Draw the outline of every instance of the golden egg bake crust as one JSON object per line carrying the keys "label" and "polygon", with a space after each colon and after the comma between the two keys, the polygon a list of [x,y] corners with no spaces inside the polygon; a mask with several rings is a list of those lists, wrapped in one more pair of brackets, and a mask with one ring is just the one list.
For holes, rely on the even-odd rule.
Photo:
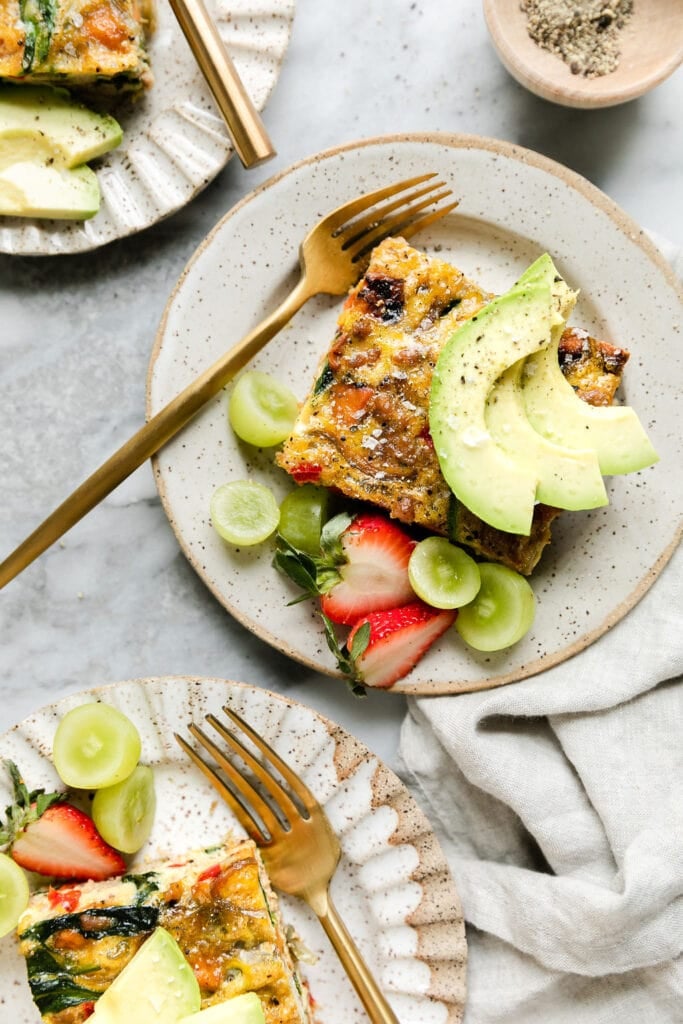
{"label": "golden egg bake crust", "polygon": [[[295,428],[277,457],[277,463],[299,483],[314,482],[385,509],[393,518],[454,538],[484,556],[504,563],[526,574],[531,573],[550,537],[550,524],[559,511],[538,504],[530,537],[507,534],[488,526],[456,502],[441,473],[429,430],[429,401],[432,373],[442,347],[455,330],[494,297],[453,266],[417,250],[398,237],[385,240],[373,252],[366,274],[348,296],[340,313],[335,337],[318,370],[314,388],[302,406]],[[629,353],[608,343],[595,340],[582,330],[567,329],[559,346],[562,371],[583,399],[598,406],[611,403]]]}
{"label": "golden egg bake crust", "polygon": [[100,94],[135,91],[152,83],[146,49],[146,41],[153,24],[153,0],[3,0],[0,4],[0,79],[8,82],[61,85],[79,90],[91,89]]}
{"label": "golden egg bake crust", "polygon": [[307,994],[293,964],[277,904],[254,842],[245,839],[222,847],[192,852],[172,861],[157,862],[123,878],[63,886],[35,893],[17,928],[20,949],[25,958],[32,994],[45,1024],[82,1024],[92,1015],[98,996],[110,985],[157,926],[165,928],[177,940],[199,983],[203,1009],[251,990],[259,995],[267,1024],[305,1024],[310,1021]]}

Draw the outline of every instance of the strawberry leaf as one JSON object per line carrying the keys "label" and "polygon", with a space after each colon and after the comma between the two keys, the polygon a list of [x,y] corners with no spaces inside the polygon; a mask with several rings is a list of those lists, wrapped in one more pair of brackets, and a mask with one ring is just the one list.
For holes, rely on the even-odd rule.
{"label": "strawberry leaf", "polygon": [[353,638],[350,653],[350,657],[354,663],[360,658],[367,648],[369,643],[371,630],[370,623],[366,621],[357,631]]}
{"label": "strawberry leaf", "polygon": [[[22,778],[16,765],[11,760],[6,760],[4,764],[10,776],[13,785],[14,803],[15,807],[24,808],[30,807],[31,801],[31,796]],[[8,814],[11,808],[7,808]]]}
{"label": "strawberry leaf", "polygon": [[321,533],[321,556],[315,556],[294,547],[279,533],[276,539],[276,550],[273,561],[275,568],[288,577],[305,592],[301,595],[287,604],[295,604],[310,597],[316,597],[326,593],[340,581],[338,566],[346,562],[341,543],[341,536],[352,521],[352,517],[345,513],[340,513],[325,524]]}
{"label": "strawberry leaf", "polygon": [[58,802],[63,802],[65,798],[64,794],[56,793],[46,793],[42,790],[35,792],[35,815],[36,819],[41,817],[46,810],[54,804]]}
{"label": "strawberry leaf", "polygon": [[[321,611],[321,617],[323,622],[327,644],[335,659],[340,670],[344,675],[352,693],[357,696],[366,696],[366,690],[357,672],[354,657],[349,651],[345,644],[340,646],[332,621]],[[363,651],[369,639],[370,627],[367,623],[367,634],[363,648]],[[361,627],[360,633],[365,627]]]}
{"label": "strawberry leaf", "polygon": [[330,519],[322,528],[320,541],[322,553],[326,561],[334,565],[344,564],[346,560],[341,541],[342,536],[353,521],[354,517],[343,511]]}
{"label": "strawberry leaf", "polygon": [[318,595],[317,582],[317,571],[314,559],[309,555],[296,549],[278,534],[277,541],[277,547],[274,557],[274,566],[283,574],[288,577],[306,593],[289,603],[296,603],[307,598]]}
{"label": "strawberry leaf", "polygon": [[10,759],[3,762],[12,782],[14,803],[6,807],[6,822],[0,822],[0,850],[4,851],[11,846],[20,833],[32,822],[38,820],[49,807],[58,802],[64,800],[64,795],[59,793],[46,793],[44,789],[28,790],[16,765]]}

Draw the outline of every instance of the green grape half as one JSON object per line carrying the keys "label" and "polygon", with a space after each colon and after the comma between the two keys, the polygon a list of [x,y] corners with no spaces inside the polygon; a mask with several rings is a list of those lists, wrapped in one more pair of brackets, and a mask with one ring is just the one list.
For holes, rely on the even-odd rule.
{"label": "green grape half", "polygon": [[410,583],[418,597],[431,606],[442,609],[458,608],[472,601],[480,588],[480,574],[478,565],[467,553],[444,538],[438,537],[429,537],[417,544],[411,554],[408,567]]}
{"label": "green grape half", "polygon": [[320,538],[323,525],[327,519],[330,501],[330,492],[324,488],[309,484],[303,484],[288,494],[280,505],[280,520],[278,530],[281,536],[296,549],[312,555],[320,555]]}
{"label": "green grape half", "polygon": [[268,374],[257,371],[247,371],[237,379],[230,395],[228,409],[229,422],[239,438],[252,445],[260,447],[270,447],[281,443],[292,431],[298,412],[298,403],[295,395],[284,385]]}
{"label": "green grape half", "polygon": [[135,853],[140,849],[149,837],[153,824],[156,806],[154,779],[152,768],[139,764],[128,777],[115,785],[97,790],[93,800],[91,812],[96,828],[104,840],[116,849],[124,853]]}
{"label": "green grape half", "polygon": [[62,718],[57,728],[53,743],[53,760],[59,776],[67,786],[84,789],[95,789],[116,784],[130,775],[140,758],[141,742],[137,728],[122,712],[105,703],[95,702],[74,707]]}
{"label": "green grape half", "polygon": [[250,546],[263,542],[277,529],[280,517],[279,507],[273,494],[265,485],[249,480],[231,482],[218,487],[211,498],[210,513],[213,526],[222,538],[232,544],[242,546]]}
{"label": "green grape half", "polygon": [[492,563],[479,564],[481,583],[479,591],[472,602],[459,610],[455,628],[467,644],[477,650],[484,652],[498,651],[511,646],[520,640],[531,627],[535,614],[535,597],[531,586],[523,576],[508,567]]}
{"label": "green grape half", "polygon": [[7,854],[0,853],[0,937],[7,935],[15,928],[21,915],[28,905],[29,899],[29,887],[27,877],[22,868]]}

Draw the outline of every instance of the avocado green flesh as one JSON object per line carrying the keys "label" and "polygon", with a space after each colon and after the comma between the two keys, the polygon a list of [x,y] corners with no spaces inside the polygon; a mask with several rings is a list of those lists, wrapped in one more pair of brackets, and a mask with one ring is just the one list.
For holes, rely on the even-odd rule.
{"label": "avocado green flesh", "polygon": [[496,380],[511,364],[548,345],[554,320],[550,289],[544,282],[517,286],[488,305],[476,316],[459,328],[442,349],[433,377],[430,404],[430,429],[444,478],[458,499],[485,522],[504,531],[528,535],[531,527],[538,477],[534,462],[525,460],[524,453],[510,454],[500,447],[489,432],[485,417],[486,401]]}
{"label": "avocado green flesh", "polygon": [[[521,379],[526,416],[534,430],[554,444],[569,449],[594,450],[601,474],[609,475],[632,472],[659,461],[657,454],[632,408],[623,406],[591,406],[578,397],[564,376],[559,364],[558,347],[561,332],[557,331],[547,348],[534,354],[526,361]],[[554,281],[556,292],[559,286],[559,312],[566,319],[571,309],[567,307],[560,283],[566,289],[549,255],[545,253],[527,269],[517,284],[531,283],[535,281]],[[543,497],[539,492],[538,499],[561,508],[592,508],[592,504],[571,506]]]}
{"label": "avocado green flesh", "polygon": [[517,286],[538,283],[544,283],[551,287],[554,282],[558,284],[562,280],[551,258],[548,253],[542,253],[523,273],[517,281]]}
{"label": "avocado green flesh", "polygon": [[26,161],[13,164],[0,170],[0,215],[64,219],[87,219],[97,213],[100,205],[100,190],[96,174],[87,166],[67,169],[48,164],[42,164]]}
{"label": "avocado green flesh", "polygon": [[534,430],[526,416],[521,385],[523,359],[507,369],[495,384],[487,399],[485,415],[487,426],[496,443],[513,457],[520,452],[525,452],[525,461],[534,463],[537,475],[536,499],[553,507],[574,510],[587,509],[606,505],[608,500],[596,453],[592,450],[573,449],[555,444]]}
{"label": "avocado green flesh", "polygon": [[99,210],[101,198],[98,180],[86,163],[120,144],[122,137],[121,128],[112,117],[91,111],[72,100],[66,90],[40,86],[7,86],[0,86],[0,215],[45,218],[85,220],[95,215]]}
{"label": "avocado green flesh", "polygon": [[487,524],[503,531],[527,536],[530,532],[535,501],[571,510],[594,508],[608,504],[602,474],[631,472],[656,462],[658,458],[634,411],[627,406],[593,407],[582,401],[564,377],[558,360],[558,343],[577,296],[563,280],[546,253],[527,269],[510,291],[496,299],[455,332],[443,348],[434,372],[430,401],[430,430],[443,475],[458,501]]}
{"label": "avocado green flesh", "polygon": [[219,1004],[213,1005],[197,1013],[182,1019],[181,1024],[265,1024],[265,1018],[260,998],[254,993],[246,993]]}
{"label": "avocado green flesh", "polygon": [[174,938],[164,928],[157,928],[150,938],[145,941],[133,958],[97,1001],[92,1019],[93,1024],[174,1024],[199,1010],[201,1003],[199,986],[193,971]]}
{"label": "avocado green flesh", "polygon": [[34,144],[39,159],[47,147],[55,158],[65,167],[71,168],[88,162],[118,146],[122,139],[122,129],[113,117],[92,111],[73,101],[65,90],[39,86],[9,86],[0,86],[0,168],[6,166],[19,145],[25,154]]}
{"label": "avocado green flesh", "polygon": [[580,399],[563,375],[559,365],[557,347],[555,343],[548,349],[533,356],[526,362],[522,379],[523,398],[527,416],[533,428],[554,443],[570,448],[591,448],[596,452],[601,473],[608,475],[628,473],[644,468],[658,461],[658,456],[634,410],[628,406],[591,406]]}

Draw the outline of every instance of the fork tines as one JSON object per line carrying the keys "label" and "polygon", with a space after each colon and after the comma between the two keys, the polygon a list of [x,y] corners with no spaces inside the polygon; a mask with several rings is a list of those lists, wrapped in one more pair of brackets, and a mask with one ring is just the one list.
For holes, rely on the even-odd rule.
{"label": "fork tines", "polygon": [[[363,259],[378,242],[392,234],[408,237],[416,231],[443,217],[457,207],[459,202],[455,201],[445,206],[438,206],[441,201],[452,195],[452,190],[442,181],[432,172],[396,184],[363,197],[340,209],[340,222],[333,232],[333,237],[341,240],[343,251],[352,250],[353,262]],[[369,200],[374,200],[373,206],[368,208]],[[365,206],[359,205],[364,200]]]}
{"label": "fork tines", "polygon": [[[238,768],[219,745],[194,723],[189,725],[189,731],[200,746],[209,753],[220,769],[220,773],[179,735],[175,734],[178,743],[231,807],[248,834],[261,846],[268,845],[276,834],[289,829],[291,820],[308,818],[318,803],[302,781],[268,744],[232,709],[226,706],[222,709],[235,726],[245,734],[262,754],[263,761],[256,758],[242,741],[212,714],[205,715],[205,720],[246,766],[248,771]],[[284,782],[275,777],[275,770]]]}

